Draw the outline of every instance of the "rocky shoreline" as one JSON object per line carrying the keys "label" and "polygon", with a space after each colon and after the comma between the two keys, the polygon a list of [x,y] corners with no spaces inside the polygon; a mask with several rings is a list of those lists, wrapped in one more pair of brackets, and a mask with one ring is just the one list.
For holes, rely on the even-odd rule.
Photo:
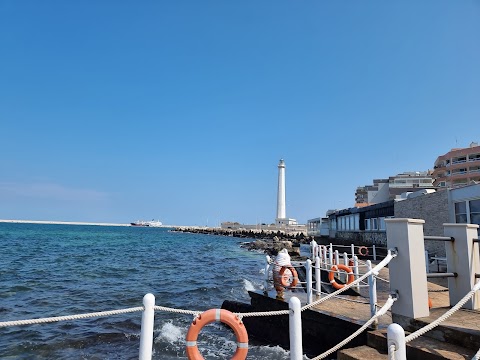
{"label": "rocky shoreline", "polygon": [[227,236],[245,239],[251,239],[254,241],[248,241],[240,242],[241,247],[251,251],[261,251],[266,254],[275,256],[278,252],[284,248],[289,252],[290,256],[297,257],[300,255],[300,244],[309,244],[314,238],[306,235],[302,232],[292,233],[286,233],[282,231],[248,230],[238,230],[214,228],[182,227],[177,227],[172,229],[172,231],[223,236]]}

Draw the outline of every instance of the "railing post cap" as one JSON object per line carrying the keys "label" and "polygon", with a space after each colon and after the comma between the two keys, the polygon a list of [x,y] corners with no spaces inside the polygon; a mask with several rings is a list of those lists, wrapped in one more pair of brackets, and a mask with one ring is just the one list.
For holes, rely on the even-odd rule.
{"label": "railing post cap", "polygon": [[290,307],[298,306],[299,307],[301,306],[301,302],[300,301],[297,297],[294,296],[289,299],[289,303]]}
{"label": "railing post cap", "polygon": [[143,298],[143,305],[146,307],[153,307],[155,304],[155,296],[153,294],[149,293],[147,293]]}
{"label": "railing post cap", "polygon": [[387,223],[405,223],[420,224],[424,224],[425,222],[426,221],[422,219],[404,218],[389,218],[384,220]]}
{"label": "railing post cap", "polygon": [[389,338],[393,336],[403,335],[403,337],[405,333],[403,328],[398,324],[397,323],[393,323],[389,325],[387,329],[387,337],[389,337]]}
{"label": "railing post cap", "polygon": [[479,227],[480,226],[476,224],[458,223],[444,223],[443,226],[446,227],[462,227],[467,228],[478,229]]}

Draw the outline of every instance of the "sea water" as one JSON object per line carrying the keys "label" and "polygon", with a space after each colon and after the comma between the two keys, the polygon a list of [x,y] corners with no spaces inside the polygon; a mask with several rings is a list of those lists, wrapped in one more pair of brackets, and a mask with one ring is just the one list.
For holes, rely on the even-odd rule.
{"label": "sea water", "polygon": [[[240,248],[238,238],[173,232],[163,228],[112,227],[67,225],[19,224],[0,223],[0,321],[5,321],[60,316],[128,308],[142,306],[142,298],[147,292],[156,295],[156,305],[180,309],[202,311],[212,308],[220,308],[224,300],[234,300],[249,303],[248,290],[261,290],[265,255]],[[140,328],[142,311],[120,315],[35,325],[28,325],[0,328],[0,359],[138,359]],[[167,312],[155,311],[153,359],[185,359],[185,337],[194,316]],[[234,334],[218,322],[205,327],[200,334],[198,344],[204,359],[229,359],[237,347]],[[248,359],[289,359],[289,353],[278,346],[260,345],[250,341]]]}

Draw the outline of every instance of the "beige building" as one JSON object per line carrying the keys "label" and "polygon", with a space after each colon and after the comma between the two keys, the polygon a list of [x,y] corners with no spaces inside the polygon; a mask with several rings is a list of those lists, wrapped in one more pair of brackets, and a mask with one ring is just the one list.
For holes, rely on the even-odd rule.
{"label": "beige building", "polygon": [[434,165],[434,170],[432,175],[434,179],[434,186],[442,188],[453,188],[466,185],[473,182],[480,182],[480,147],[477,142],[472,142],[468,148],[463,148],[453,149],[445,154],[437,158]]}
{"label": "beige building", "polygon": [[387,179],[374,179],[372,185],[357,187],[355,194],[355,206],[358,207],[381,203],[399,198],[403,194],[420,190],[421,189],[433,189],[433,180],[429,171],[406,172],[392,176]]}

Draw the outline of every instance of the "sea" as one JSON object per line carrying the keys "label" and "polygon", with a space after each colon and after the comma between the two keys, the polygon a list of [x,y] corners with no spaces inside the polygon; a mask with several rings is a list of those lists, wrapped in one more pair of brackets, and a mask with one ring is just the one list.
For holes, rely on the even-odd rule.
{"label": "sea", "polygon": [[[150,293],[155,295],[157,305],[179,309],[201,311],[220,307],[225,299],[249,303],[248,291],[262,289],[265,255],[240,248],[240,242],[249,239],[177,232],[164,228],[0,223],[0,321],[8,321],[69,315],[121,309],[142,306],[143,295]],[[139,359],[141,312],[51,323],[0,328],[0,359]],[[185,337],[194,316],[168,312],[155,311],[153,359],[186,359]],[[204,328],[199,335],[198,345],[204,359],[230,359],[236,348],[235,336],[228,328],[219,323],[212,323]],[[280,347],[257,343],[250,339],[247,359],[289,359],[289,352]]]}

